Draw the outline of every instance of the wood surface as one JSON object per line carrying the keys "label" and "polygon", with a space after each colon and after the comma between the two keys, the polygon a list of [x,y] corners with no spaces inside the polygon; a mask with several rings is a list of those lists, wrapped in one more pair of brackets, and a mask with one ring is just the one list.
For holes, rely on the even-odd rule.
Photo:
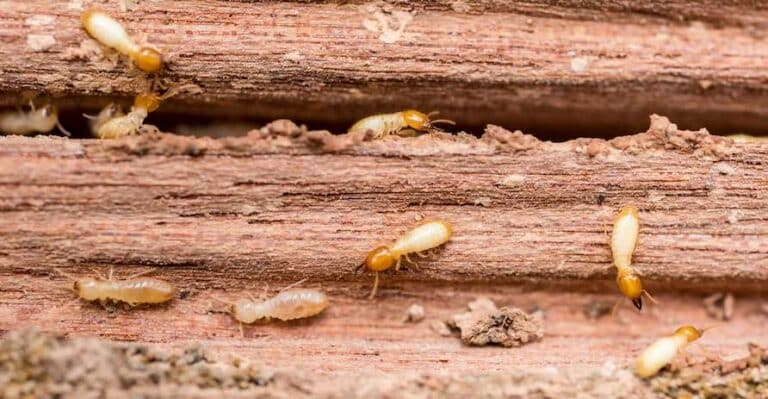
{"label": "wood surface", "polygon": [[153,80],[132,67],[124,58],[105,53],[90,40],[78,22],[82,9],[92,6],[110,11],[138,38],[162,49],[169,65],[158,78],[166,86],[196,83],[204,92],[182,93],[164,105],[162,112],[269,119],[285,117],[339,129],[368,114],[414,108],[426,111],[437,109],[467,128],[480,130],[489,122],[554,136],[625,134],[641,130],[649,113],[663,113],[687,128],[705,127],[720,133],[751,132],[768,134],[766,106],[768,47],[764,32],[768,22],[768,8],[755,1],[655,1],[624,2],[602,1],[503,1],[323,2],[132,1],[128,11],[119,11],[118,2],[7,0],[0,15],[0,102],[7,104],[27,103],[22,91],[58,98],[63,108],[97,108],[116,98],[127,102]]}
{"label": "wood surface", "polygon": [[[0,330],[9,331],[33,325],[74,336],[91,336],[172,346],[201,342],[220,356],[239,354],[279,367],[294,367],[332,375],[387,372],[537,370],[549,366],[567,370],[602,367],[607,361],[624,368],[645,344],[683,324],[728,326],[708,333],[703,343],[710,351],[726,356],[744,355],[747,342],[768,343],[763,307],[768,273],[767,145],[734,144],[728,139],[678,129],[665,118],[654,116],[648,132],[607,141],[584,139],[563,143],[541,142],[532,137],[491,126],[482,138],[441,134],[370,141],[363,137],[333,136],[325,132],[305,132],[284,120],[240,138],[200,139],[163,134],[109,141],[0,137],[0,282]],[[456,337],[441,337],[429,325],[464,310],[471,299],[487,295],[500,304],[545,312],[544,340],[515,349],[465,347]],[[108,312],[100,306],[78,302],[67,288],[72,283],[52,269],[82,277],[115,265],[117,277],[156,267],[155,276],[173,282],[182,293],[168,306]],[[223,307],[210,296],[232,299],[279,288],[306,277],[308,287],[320,287],[331,295],[331,307],[317,319],[252,326],[241,339],[236,323],[226,314],[209,312]],[[366,300],[373,276],[353,271],[375,244],[386,243],[420,221],[437,216],[453,222],[456,236],[438,252],[397,274],[384,274],[378,298]],[[617,294],[607,240],[613,213],[629,202],[641,209],[642,231],[634,265],[660,304],[647,303],[641,315]],[[734,318],[726,323],[708,317],[702,299],[714,292],[732,292],[736,298]],[[582,310],[592,301],[620,305],[618,318],[589,319]],[[424,305],[428,319],[419,324],[402,323],[407,307],[415,303]]]}

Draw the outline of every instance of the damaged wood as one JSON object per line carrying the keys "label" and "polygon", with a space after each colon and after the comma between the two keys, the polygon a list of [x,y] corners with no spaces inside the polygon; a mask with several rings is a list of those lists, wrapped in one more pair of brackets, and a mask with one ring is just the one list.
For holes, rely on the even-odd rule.
{"label": "damaged wood", "polygon": [[[427,111],[435,109],[467,126],[479,126],[488,122],[573,136],[581,132],[612,134],[640,130],[648,113],[663,112],[690,129],[705,126],[716,132],[767,132],[768,112],[764,106],[768,85],[764,78],[768,44],[763,36],[768,11],[751,1],[736,1],[724,6],[714,1],[681,2],[640,1],[629,5],[603,1],[523,2],[465,1],[385,2],[216,2],[164,0],[138,3],[121,13],[116,2],[95,4],[124,21],[130,32],[158,46],[167,55],[168,69],[159,76],[163,85],[198,84],[203,94],[181,94],[162,107],[164,111],[204,115],[271,118],[287,116],[316,123],[345,125],[366,115],[415,107]],[[73,99],[81,106],[97,108],[114,99],[127,100],[148,86],[149,80],[123,60],[104,54],[80,27],[79,15],[91,2],[6,1],[0,19],[0,91],[5,105],[26,103],[22,91]],[[56,100],[66,107],[73,103]]]}

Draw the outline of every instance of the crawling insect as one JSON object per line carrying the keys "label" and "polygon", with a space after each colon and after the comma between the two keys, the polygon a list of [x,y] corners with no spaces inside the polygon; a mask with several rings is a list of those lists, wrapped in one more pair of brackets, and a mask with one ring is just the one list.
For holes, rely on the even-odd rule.
{"label": "crawling insect", "polygon": [[124,115],[120,112],[114,112],[112,117],[104,122],[104,120],[111,111],[107,110],[112,105],[109,105],[97,115],[93,120],[92,128],[95,128],[95,135],[102,139],[113,139],[138,134],[143,124],[149,113],[155,111],[159,106],[164,97],[151,93],[143,93],[136,96],[135,100],[130,112]]}
{"label": "crawling insect", "polygon": [[260,301],[252,297],[240,299],[234,302],[227,301],[216,297],[211,297],[218,301],[229,305],[229,312],[240,324],[240,334],[244,336],[243,324],[250,324],[260,320],[278,319],[283,321],[287,321],[315,316],[325,310],[329,304],[328,296],[320,290],[303,288],[291,288],[305,281],[302,280],[283,289],[276,295],[266,300]]}
{"label": "crawling insect", "polygon": [[98,133],[101,127],[106,123],[112,119],[123,116],[125,115],[122,109],[117,105],[113,103],[110,103],[101,110],[97,115],[93,115],[83,114],[84,117],[89,120],[89,124],[91,131],[94,136],[99,137]]}
{"label": "crawling insect", "polygon": [[677,329],[674,334],[660,338],[645,349],[637,359],[635,367],[635,371],[638,376],[642,378],[650,377],[654,375],[665,366],[670,363],[672,359],[690,343],[695,341],[701,337],[705,330],[698,329],[690,325],[686,325]]}
{"label": "crawling insect", "polygon": [[768,143],[768,136],[756,136],[745,134],[735,134],[727,136],[732,139],[734,143],[742,144],[761,143]]}
{"label": "crawling insect", "polygon": [[410,230],[391,245],[387,246],[380,246],[370,251],[365,260],[357,269],[364,267],[375,273],[374,284],[371,292],[369,296],[370,299],[374,298],[379,284],[379,272],[386,270],[394,266],[396,271],[399,270],[402,257],[409,261],[408,254],[415,253],[421,255],[420,253],[437,247],[444,244],[449,241],[453,233],[452,227],[450,223],[444,220],[436,220],[423,223]]}
{"label": "crawling insect", "polygon": [[125,279],[117,280],[112,280],[112,268],[109,268],[108,279],[82,278],[75,278],[55,268],[57,272],[73,281],[73,290],[80,299],[87,301],[98,301],[103,304],[109,301],[126,303],[131,306],[146,304],[159,304],[172,300],[175,294],[175,288],[167,282],[159,279],[139,276],[155,271],[151,270],[132,275]]}
{"label": "crawling insect", "polygon": [[58,119],[58,111],[56,107],[52,105],[47,105],[37,110],[31,102],[30,105],[31,110],[28,112],[21,111],[0,113],[0,133],[11,135],[27,135],[37,133],[48,133],[57,127],[65,136],[70,136],[70,133],[65,129],[61,125]]}
{"label": "crawling insect", "polygon": [[159,51],[147,46],[140,46],[134,42],[120,23],[102,11],[94,9],[87,9],[81,16],[81,22],[88,33],[95,39],[101,43],[116,50],[132,59],[135,64],[141,69],[146,72],[157,72],[162,68],[163,64],[162,57]]}
{"label": "crawling insect", "polygon": [[618,272],[616,280],[619,290],[625,297],[629,298],[638,310],[642,310],[642,294],[646,294],[652,301],[653,299],[643,287],[640,278],[631,266],[632,256],[637,244],[639,233],[639,221],[638,208],[632,205],[627,205],[622,208],[615,219],[611,240],[611,245],[613,260]]}
{"label": "crawling insect", "polygon": [[412,132],[423,132],[431,130],[441,130],[434,126],[439,123],[455,124],[455,122],[446,119],[430,120],[430,117],[438,113],[435,111],[427,114],[414,110],[408,110],[400,112],[374,115],[362,119],[355,123],[348,131],[350,133],[372,131],[375,138],[380,138],[384,136],[410,130]]}

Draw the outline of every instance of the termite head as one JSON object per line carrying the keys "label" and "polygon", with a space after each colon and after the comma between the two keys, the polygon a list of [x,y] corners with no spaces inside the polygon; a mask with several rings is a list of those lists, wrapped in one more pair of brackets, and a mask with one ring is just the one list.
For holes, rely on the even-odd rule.
{"label": "termite head", "polygon": [[617,284],[620,291],[625,297],[629,298],[638,310],[642,310],[642,301],[643,287],[640,278],[634,274],[620,274],[617,278]]}
{"label": "termite head", "polygon": [[94,288],[98,285],[98,280],[91,278],[81,278],[73,281],[73,291],[81,298],[86,300],[90,300],[97,299],[97,296],[92,297],[89,293],[93,292]]}
{"label": "termite head", "polygon": [[159,51],[149,47],[141,47],[134,56],[134,60],[137,66],[144,71],[150,73],[159,71],[163,65],[162,57]]}
{"label": "termite head", "polygon": [[396,263],[397,259],[387,246],[380,246],[371,251],[366,258],[364,264],[370,270],[376,272],[383,271],[392,267]]}
{"label": "termite head", "polygon": [[142,93],[137,95],[135,99],[133,104],[134,108],[143,108],[148,112],[152,112],[159,108],[161,101],[161,97],[153,93]]}
{"label": "termite head", "polygon": [[695,327],[690,325],[686,325],[679,328],[675,331],[675,335],[680,335],[685,336],[688,342],[692,342],[698,339],[703,335],[704,331]]}
{"label": "termite head", "polygon": [[446,119],[435,120],[431,120],[430,116],[435,114],[435,112],[429,114],[429,115],[416,110],[407,110],[403,112],[403,117],[407,126],[417,131],[426,131],[431,129],[435,129],[435,123],[442,123],[455,124],[454,122]]}

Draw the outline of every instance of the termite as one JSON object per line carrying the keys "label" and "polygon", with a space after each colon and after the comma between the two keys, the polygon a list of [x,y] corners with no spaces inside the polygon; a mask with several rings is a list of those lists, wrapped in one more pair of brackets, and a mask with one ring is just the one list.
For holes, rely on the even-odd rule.
{"label": "termite", "polygon": [[144,121],[150,113],[158,109],[161,103],[165,100],[185,90],[192,93],[197,93],[201,92],[200,88],[196,85],[192,84],[185,84],[170,89],[162,95],[155,94],[150,91],[144,92],[139,94],[135,97],[133,106],[128,114],[123,114],[121,110],[115,110],[113,103],[107,106],[98,115],[94,116],[85,115],[86,118],[91,119],[91,125],[95,135],[102,139],[113,139],[137,134],[141,131]]}
{"label": "termite", "polygon": [[742,144],[761,143],[768,143],[768,136],[756,136],[744,134],[735,134],[727,136],[732,139],[734,143]]}
{"label": "termite", "polygon": [[146,72],[157,72],[162,68],[163,64],[162,57],[159,51],[147,46],[141,46],[134,42],[120,23],[102,11],[94,9],[87,9],[81,16],[82,23],[87,32],[95,39],[104,45],[112,48],[132,59],[139,68]]}
{"label": "termite", "polygon": [[158,304],[167,302],[173,299],[175,294],[175,289],[169,282],[153,278],[140,276],[155,271],[151,270],[132,275],[125,279],[117,280],[112,280],[112,268],[110,268],[107,279],[85,278],[75,278],[55,268],[57,272],[73,281],[73,290],[79,299],[87,301],[98,301],[103,304],[109,301],[126,303],[131,306],[146,304]]}
{"label": "termite", "polygon": [[379,282],[379,272],[395,267],[395,271],[399,270],[402,257],[409,261],[408,254],[415,253],[421,256],[422,252],[432,249],[444,244],[449,241],[453,233],[452,227],[450,223],[444,220],[436,220],[423,223],[410,230],[391,245],[380,246],[370,251],[365,260],[358,268],[365,266],[367,269],[375,273],[374,284],[369,297],[371,299],[375,297]]}
{"label": "termite", "polygon": [[242,298],[234,302],[227,301],[216,297],[211,297],[218,301],[229,305],[229,312],[241,325],[241,335],[242,333],[242,324],[250,324],[260,320],[278,319],[283,321],[287,321],[315,316],[325,310],[329,304],[328,296],[323,292],[317,289],[303,288],[292,288],[305,280],[303,280],[283,289],[276,295],[271,298],[261,301],[249,296],[249,298]]}
{"label": "termite", "polygon": [[375,138],[380,138],[386,135],[397,133],[407,129],[417,132],[425,132],[431,130],[440,130],[434,126],[439,123],[455,124],[455,122],[445,119],[431,120],[430,117],[438,113],[436,111],[426,114],[416,110],[408,110],[400,112],[374,115],[362,119],[355,123],[347,132],[361,132],[372,131]]}
{"label": "termite", "polygon": [[695,341],[701,337],[705,330],[699,329],[690,325],[686,325],[679,328],[671,335],[660,338],[645,349],[637,359],[635,367],[635,371],[638,376],[642,378],[650,377],[654,375],[665,366],[670,363],[675,356],[680,352],[690,343]]}
{"label": "termite", "polygon": [[30,104],[31,111],[25,112],[20,110],[15,112],[6,112],[0,114],[0,133],[11,135],[28,135],[36,133],[48,133],[57,127],[66,137],[71,135],[60,123],[58,117],[58,111],[56,107],[52,105],[47,105],[37,110],[31,102]]}
{"label": "termite", "polygon": [[625,297],[629,298],[638,310],[642,310],[642,294],[645,294],[653,300],[649,293],[644,290],[640,278],[631,266],[632,256],[636,248],[639,234],[639,215],[638,208],[632,205],[627,205],[622,208],[616,217],[613,228],[611,240],[611,247],[614,264],[617,269],[617,284],[620,291]]}
{"label": "termite", "polygon": [[97,137],[99,137],[98,133],[101,127],[107,122],[115,118],[120,117],[125,115],[122,109],[117,105],[113,103],[110,103],[100,111],[97,115],[93,115],[83,114],[84,117],[88,119],[92,134]]}

